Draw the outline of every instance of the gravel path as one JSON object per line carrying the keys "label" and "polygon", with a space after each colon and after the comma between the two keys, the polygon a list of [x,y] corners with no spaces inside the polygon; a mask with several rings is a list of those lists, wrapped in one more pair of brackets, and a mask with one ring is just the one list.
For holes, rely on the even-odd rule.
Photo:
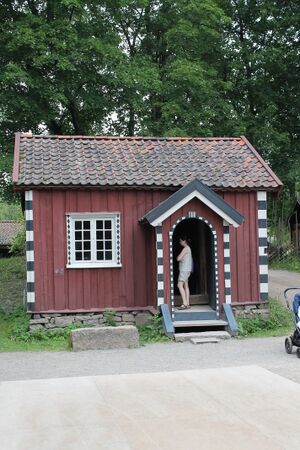
{"label": "gravel path", "polygon": [[[153,372],[237,366],[253,364],[260,366],[300,383],[300,359],[295,355],[286,355],[284,348],[284,336],[275,338],[245,339],[243,340],[233,339],[215,344],[194,345],[190,343],[167,343],[147,345],[138,349],[125,349],[105,351],[69,352],[36,352],[0,353],[0,381],[50,378],[108,374]],[[270,295],[283,299],[283,290],[288,287],[295,286],[300,286],[300,274],[281,270],[270,270],[269,274],[270,288]]]}
{"label": "gravel path", "polygon": [[244,339],[233,339],[214,344],[194,345],[188,342],[182,343],[165,343],[148,345],[137,349],[126,349],[103,351],[69,352],[50,352],[0,353],[0,381],[82,376],[89,376],[105,374],[134,373],[166,371],[224,367],[250,365],[257,365],[294,381],[300,383],[300,360],[295,354],[287,355],[284,348],[284,336],[274,338]]}
{"label": "gravel path", "polygon": [[[300,292],[300,273],[296,272],[292,272],[284,270],[269,270],[269,294],[271,297],[278,298],[284,303],[283,291],[290,287],[299,287]],[[297,291],[290,291],[289,298],[294,295]]]}

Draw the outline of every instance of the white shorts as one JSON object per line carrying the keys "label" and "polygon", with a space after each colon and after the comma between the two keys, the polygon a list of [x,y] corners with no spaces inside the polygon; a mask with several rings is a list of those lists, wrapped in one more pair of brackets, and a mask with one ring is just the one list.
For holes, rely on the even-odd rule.
{"label": "white shorts", "polygon": [[178,283],[179,281],[184,282],[188,281],[188,279],[191,273],[190,271],[181,271],[179,274],[178,279]]}

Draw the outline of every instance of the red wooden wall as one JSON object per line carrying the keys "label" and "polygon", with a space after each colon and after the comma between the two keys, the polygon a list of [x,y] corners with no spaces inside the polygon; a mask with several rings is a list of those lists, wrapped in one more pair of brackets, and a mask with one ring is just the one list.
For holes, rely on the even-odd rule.
{"label": "red wooden wall", "polygon": [[[139,224],[139,219],[171,194],[167,191],[149,191],[131,190],[124,191],[70,190],[34,191],[33,202],[34,227],[36,311],[55,311],[95,310],[108,307],[135,307],[156,306],[156,264],[155,231],[153,227]],[[66,264],[67,255],[66,246],[66,212],[121,212],[121,268],[67,269]],[[237,229],[230,227],[231,279],[232,302],[258,301],[259,295],[257,209],[256,192],[230,192],[221,194],[227,202],[245,216],[245,223]],[[216,230],[218,239],[219,291],[220,302],[224,302],[223,222],[217,215],[195,198],[163,222],[163,241],[165,302],[170,300],[169,246],[169,231],[178,218],[186,215],[189,210],[196,211],[198,215],[206,218]]]}
{"label": "red wooden wall", "polygon": [[[156,305],[156,255],[155,232],[153,227],[139,224],[139,219],[146,213],[171,194],[167,192],[151,191],[122,191],[70,190],[52,191],[34,191],[33,202],[34,227],[36,311],[88,310],[109,307],[140,307]],[[67,258],[66,241],[66,212],[121,212],[121,268],[70,269],[66,267]]]}
{"label": "red wooden wall", "polygon": [[245,218],[245,222],[238,228],[230,227],[230,250],[231,272],[231,292],[232,302],[255,302],[259,301],[259,266],[258,243],[257,192],[242,192],[238,193],[230,192],[223,193],[224,200],[241,213]]}

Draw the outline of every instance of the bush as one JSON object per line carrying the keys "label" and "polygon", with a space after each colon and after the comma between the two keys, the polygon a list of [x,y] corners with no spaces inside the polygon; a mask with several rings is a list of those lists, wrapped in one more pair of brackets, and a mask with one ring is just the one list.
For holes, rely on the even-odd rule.
{"label": "bush", "polygon": [[0,258],[0,313],[2,312],[6,313],[11,312],[19,308],[23,302],[24,290],[26,286],[26,265],[24,256],[13,256],[9,258]]}
{"label": "bush", "polygon": [[23,221],[23,226],[22,231],[15,236],[10,247],[10,253],[15,254],[24,255],[25,253],[26,238],[26,234],[25,225]]}
{"label": "bush", "polygon": [[280,329],[285,330],[290,327],[291,329],[293,325],[292,317],[286,307],[281,304],[278,300],[270,298],[269,300],[270,314],[270,318],[264,318],[260,316],[256,316],[252,318],[248,319],[238,319],[237,321],[238,323],[239,335],[244,337],[256,334],[267,330],[272,331]]}
{"label": "bush", "polygon": [[139,334],[141,343],[148,343],[153,342],[168,341],[169,339],[164,333],[162,323],[162,318],[160,314],[158,313],[151,317],[149,321],[149,324],[138,327]]}
{"label": "bush", "polygon": [[283,261],[275,260],[270,263],[270,268],[273,269],[278,269],[292,271],[296,272],[300,272],[300,258],[296,256],[292,256],[292,257],[288,259]]}
{"label": "bush", "polygon": [[103,315],[106,320],[106,325],[109,326],[114,326],[115,328],[116,324],[117,326],[115,318],[116,316],[116,312],[114,310],[110,309],[106,309],[103,314]]}

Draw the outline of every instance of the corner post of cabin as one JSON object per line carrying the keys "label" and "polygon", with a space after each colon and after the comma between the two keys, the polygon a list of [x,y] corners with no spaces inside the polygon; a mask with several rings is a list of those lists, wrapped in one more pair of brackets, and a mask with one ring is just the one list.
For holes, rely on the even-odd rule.
{"label": "corner post of cabin", "polygon": [[259,263],[259,276],[260,296],[260,300],[264,301],[268,299],[268,265],[267,242],[267,193],[264,191],[258,191],[257,194],[258,227]]}
{"label": "corner post of cabin", "polygon": [[27,298],[27,306],[28,310],[33,311],[35,304],[35,285],[34,262],[34,242],[33,219],[33,191],[25,191],[25,212],[26,234],[26,256],[27,282],[26,286]]}
{"label": "corner post of cabin", "polygon": [[164,303],[164,281],[163,258],[163,244],[162,225],[160,224],[155,227],[156,235],[156,251],[157,273],[157,305],[158,307]]}
{"label": "corner post of cabin", "polygon": [[224,261],[224,269],[225,291],[225,300],[226,304],[231,304],[231,279],[230,258],[230,233],[229,224],[225,219],[223,222],[223,239]]}

